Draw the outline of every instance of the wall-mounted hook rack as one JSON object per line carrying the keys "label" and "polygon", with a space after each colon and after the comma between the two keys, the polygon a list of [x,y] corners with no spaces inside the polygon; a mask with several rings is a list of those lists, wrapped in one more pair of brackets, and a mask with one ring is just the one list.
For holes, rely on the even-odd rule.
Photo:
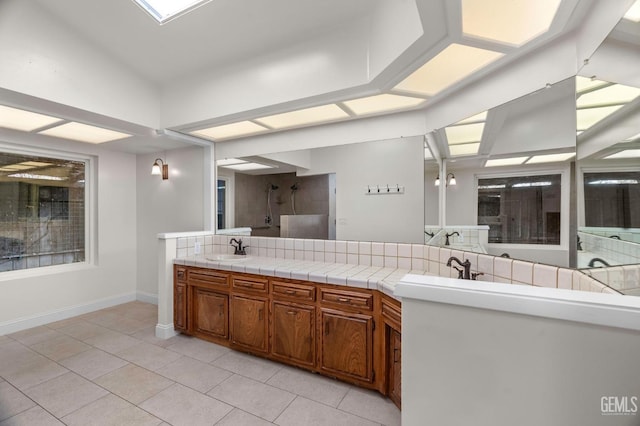
{"label": "wall-mounted hook rack", "polygon": [[393,185],[387,184],[381,185],[378,184],[374,185],[367,185],[365,189],[365,195],[383,195],[400,194],[404,194],[405,187],[398,184]]}

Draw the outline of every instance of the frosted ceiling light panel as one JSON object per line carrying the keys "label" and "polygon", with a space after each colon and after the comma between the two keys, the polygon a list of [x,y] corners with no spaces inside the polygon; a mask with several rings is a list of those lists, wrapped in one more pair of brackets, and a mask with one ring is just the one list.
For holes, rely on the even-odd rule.
{"label": "frosted ceiling light panel", "polygon": [[270,129],[250,121],[243,121],[240,122],[217,126],[200,130],[189,132],[194,135],[219,140],[243,136],[247,136],[262,133],[267,131]]}
{"label": "frosted ceiling light panel", "polygon": [[636,0],[636,1],[630,8],[626,13],[624,16],[624,19],[632,21],[638,23],[640,23],[640,0]]}
{"label": "frosted ceiling light panel", "polygon": [[238,164],[226,166],[224,167],[240,171],[258,170],[263,169],[269,169],[274,167],[266,165],[265,165],[257,163],[244,163],[242,164]]}
{"label": "frosted ceiling light panel", "polygon": [[234,158],[230,158],[226,159],[217,160],[216,163],[219,166],[226,166],[240,164],[247,163],[247,161]]}
{"label": "frosted ceiling light panel", "polygon": [[470,124],[451,126],[445,128],[448,144],[452,145],[464,143],[481,141],[484,127],[484,123],[477,123],[473,124]]}
{"label": "frosted ceiling light panel", "polygon": [[579,95],[577,102],[577,107],[579,108],[589,106],[625,104],[630,102],[640,95],[640,89],[638,88],[623,85],[615,84],[603,88]]}
{"label": "frosted ceiling light panel", "polygon": [[613,113],[617,110],[623,106],[619,105],[618,106],[614,106],[595,108],[589,108],[581,109],[577,110],[577,130],[585,130],[589,128],[595,124]]}
{"label": "frosted ceiling light panel", "polygon": [[604,81],[585,77],[577,76],[576,79],[576,90],[579,94],[587,90],[595,88],[601,86],[607,85],[609,83]]}
{"label": "frosted ceiling light panel", "polygon": [[486,121],[487,113],[487,111],[485,111],[467,118],[459,121],[454,124],[458,124],[473,123]]}
{"label": "frosted ceiling light panel", "polygon": [[538,155],[534,156],[526,162],[528,164],[544,163],[553,162],[560,162],[565,161],[575,156],[575,153],[557,153],[559,154],[554,154]]}
{"label": "frosted ceiling light panel", "polygon": [[640,158],[640,149],[633,149],[629,150],[626,150],[604,157],[606,159],[610,159],[631,158]]}
{"label": "frosted ceiling light panel", "polygon": [[1,105],[0,106],[0,127],[23,131],[32,131],[59,122],[63,121],[62,119],[32,112]]}
{"label": "frosted ceiling light panel", "polygon": [[470,143],[468,144],[463,144],[450,146],[449,149],[451,156],[472,155],[477,153],[479,149],[480,143]]}
{"label": "frosted ceiling light panel", "polygon": [[364,115],[382,112],[386,112],[416,107],[426,101],[425,99],[412,97],[389,94],[383,94],[342,102],[357,115]]}
{"label": "frosted ceiling light panel", "polygon": [[518,47],[548,31],[556,13],[561,0],[462,0],[462,34],[481,39],[489,40]]}
{"label": "frosted ceiling light panel", "polygon": [[51,136],[96,144],[108,142],[130,137],[132,135],[124,133],[89,125],[75,122],[69,122],[37,133]]}
{"label": "frosted ceiling light panel", "polygon": [[486,160],[485,167],[507,166],[514,165],[519,165],[524,163],[529,157],[513,157],[509,158],[495,159]]}
{"label": "frosted ceiling light panel", "polygon": [[454,43],[450,45],[397,85],[395,89],[427,96],[433,95],[439,92],[470,75],[503,56],[501,53]]}
{"label": "frosted ceiling light panel", "polygon": [[212,0],[134,0],[134,2],[155,19],[158,23],[162,25],[207,3]]}
{"label": "frosted ceiling light panel", "polygon": [[349,116],[347,113],[335,104],[328,104],[299,110],[260,118],[255,120],[260,123],[275,129],[281,129],[306,125],[321,123],[348,118]]}

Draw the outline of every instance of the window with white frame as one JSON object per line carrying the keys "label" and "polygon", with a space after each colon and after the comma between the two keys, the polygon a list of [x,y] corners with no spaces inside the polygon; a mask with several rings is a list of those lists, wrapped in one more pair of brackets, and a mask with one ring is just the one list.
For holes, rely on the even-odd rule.
{"label": "window with white frame", "polygon": [[53,157],[48,154],[26,154],[0,149],[0,272],[35,268],[47,266],[84,262],[87,256],[85,247],[86,207],[85,177],[87,173],[88,160],[76,160]]}
{"label": "window with white frame", "polygon": [[542,244],[559,245],[561,233],[561,174],[556,174],[543,175],[507,177],[497,178],[482,178],[478,180],[478,225],[489,225],[489,243],[534,244]]}

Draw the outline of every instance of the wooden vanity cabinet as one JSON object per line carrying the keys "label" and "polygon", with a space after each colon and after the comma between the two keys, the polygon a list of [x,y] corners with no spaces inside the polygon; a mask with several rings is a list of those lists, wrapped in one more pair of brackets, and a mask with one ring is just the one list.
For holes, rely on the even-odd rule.
{"label": "wooden vanity cabinet", "polygon": [[271,354],[273,358],[305,368],[316,368],[316,328],[315,285],[288,280],[274,279],[270,282],[272,299],[271,306],[272,321],[271,326]]}
{"label": "wooden vanity cabinet", "polygon": [[364,289],[195,267],[174,265],[174,326],[176,330],[243,351],[313,371],[380,392],[388,396],[399,408],[401,391],[401,302],[374,290]]}
{"label": "wooden vanity cabinet", "polygon": [[189,268],[187,272],[188,318],[188,333],[218,343],[227,344],[229,337],[229,276],[224,273],[204,268]]}
{"label": "wooden vanity cabinet", "polygon": [[370,387],[374,382],[375,377],[374,366],[374,331],[375,325],[373,312],[374,302],[374,293],[369,291],[346,290],[324,286],[319,289],[321,306],[319,313],[319,369],[325,374]]}
{"label": "wooden vanity cabinet", "polygon": [[264,355],[268,353],[269,327],[268,317],[269,313],[268,286],[268,279],[256,276],[232,274],[231,278],[231,298],[230,323],[231,347],[248,352]]}
{"label": "wooden vanity cabinet", "polygon": [[386,361],[385,369],[386,373],[386,388],[384,393],[394,402],[396,406],[401,407],[401,306],[400,302],[382,293],[381,298],[381,318],[384,324],[384,330],[385,340],[383,357]]}
{"label": "wooden vanity cabinet", "polygon": [[183,332],[187,331],[187,271],[185,267],[174,267],[174,284],[173,288],[174,296],[173,314],[174,320],[174,329],[177,331]]}

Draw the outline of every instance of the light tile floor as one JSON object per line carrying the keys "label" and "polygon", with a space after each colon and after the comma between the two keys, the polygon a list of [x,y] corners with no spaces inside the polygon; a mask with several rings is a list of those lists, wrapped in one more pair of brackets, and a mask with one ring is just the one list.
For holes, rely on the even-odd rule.
{"label": "light tile floor", "polygon": [[125,304],[5,336],[0,336],[0,426],[19,425],[37,426],[56,425],[226,425],[332,425],[377,425],[392,426],[400,424],[400,411],[387,399],[375,392],[364,390],[338,381],[231,350],[202,340],[181,335],[165,340],[155,338],[154,332],[157,316],[157,306],[140,302]]}

